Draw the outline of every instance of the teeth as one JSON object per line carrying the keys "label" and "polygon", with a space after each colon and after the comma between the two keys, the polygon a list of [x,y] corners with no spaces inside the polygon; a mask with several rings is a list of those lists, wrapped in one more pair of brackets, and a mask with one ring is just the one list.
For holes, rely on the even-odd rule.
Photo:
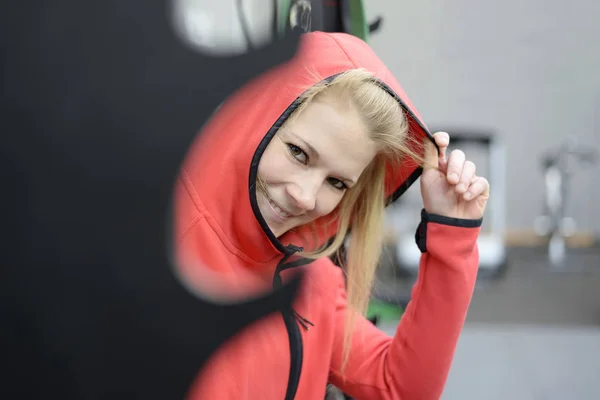
{"label": "teeth", "polygon": [[270,203],[273,208],[279,213],[282,218],[285,218],[289,216],[287,213],[282,210],[271,200],[269,200]]}

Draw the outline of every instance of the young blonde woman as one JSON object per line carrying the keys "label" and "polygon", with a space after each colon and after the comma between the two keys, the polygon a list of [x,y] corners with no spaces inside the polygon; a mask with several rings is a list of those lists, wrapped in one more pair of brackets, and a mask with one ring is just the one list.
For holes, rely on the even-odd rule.
{"label": "young blonde woman", "polygon": [[[180,272],[193,286],[228,295],[265,291],[286,281],[300,268],[305,272],[304,284],[293,306],[256,323],[225,344],[191,383],[188,399],[291,399],[306,400],[323,399],[329,382],[356,399],[438,399],[442,392],[474,288],[478,263],[477,239],[489,191],[487,180],[476,175],[475,167],[460,150],[445,154],[450,138],[443,131],[431,136],[404,92],[385,65],[363,41],[347,34],[305,33],[297,57],[250,82],[227,99],[206,126],[184,162],[176,190],[176,229]],[[410,302],[393,338],[383,333],[363,317],[381,250],[385,206],[402,194],[419,176],[423,201],[422,221],[417,229],[416,242],[422,252],[419,275]],[[337,266],[330,259],[349,240],[343,265]]]}

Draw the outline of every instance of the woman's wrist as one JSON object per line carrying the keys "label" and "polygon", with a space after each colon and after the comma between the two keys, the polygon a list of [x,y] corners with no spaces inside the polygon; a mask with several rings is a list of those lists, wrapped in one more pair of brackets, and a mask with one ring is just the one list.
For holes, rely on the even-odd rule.
{"label": "woman's wrist", "polygon": [[466,228],[480,228],[482,224],[483,218],[477,219],[465,219],[452,217],[436,214],[430,214],[425,209],[421,209],[421,221],[416,230],[415,235],[415,241],[421,252],[424,253],[427,251],[427,241],[428,223],[433,223],[442,225]]}

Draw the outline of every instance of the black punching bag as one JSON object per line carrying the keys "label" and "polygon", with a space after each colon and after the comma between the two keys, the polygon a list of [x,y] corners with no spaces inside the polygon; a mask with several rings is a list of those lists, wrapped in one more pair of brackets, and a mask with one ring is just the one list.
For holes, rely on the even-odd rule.
{"label": "black punching bag", "polygon": [[160,0],[128,1],[43,0],[12,1],[0,3],[0,60],[2,76],[0,95],[0,173],[1,177],[0,324],[0,399],[181,399],[201,366],[217,347],[243,327],[292,302],[299,280],[266,297],[233,304],[215,304],[187,291],[173,275],[169,248],[172,187],[180,164],[202,124],[225,97],[254,76],[294,56],[298,35],[279,37],[270,44],[246,54],[216,58],[197,52],[177,37],[169,17],[169,2]]}

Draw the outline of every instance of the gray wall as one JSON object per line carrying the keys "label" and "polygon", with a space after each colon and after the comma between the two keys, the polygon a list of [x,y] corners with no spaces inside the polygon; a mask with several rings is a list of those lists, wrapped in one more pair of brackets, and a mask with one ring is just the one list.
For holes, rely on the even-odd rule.
{"label": "gray wall", "polygon": [[[388,0],[365,0],[366,12],[370,19],[379,14],[385,17],[382,29],[370,39],[370,44],[395,74],[429,126],[469,126],[495,130],[506,146],[506,224],[508,229],[530,229],[543,201],[543,184],[538,159],[542,151],[558,144],[570,134],[580,142],[600,148],[600,2],[579,0],[569,2],[554,0],[505,0],[500,2],[469,0],[440,1],[430,0],[393,2]],[[600,215],[597,208],[600,203],[600,166],[578,172],[573,181],[573,196],[568,211],[582,229],[600,231]]]}

